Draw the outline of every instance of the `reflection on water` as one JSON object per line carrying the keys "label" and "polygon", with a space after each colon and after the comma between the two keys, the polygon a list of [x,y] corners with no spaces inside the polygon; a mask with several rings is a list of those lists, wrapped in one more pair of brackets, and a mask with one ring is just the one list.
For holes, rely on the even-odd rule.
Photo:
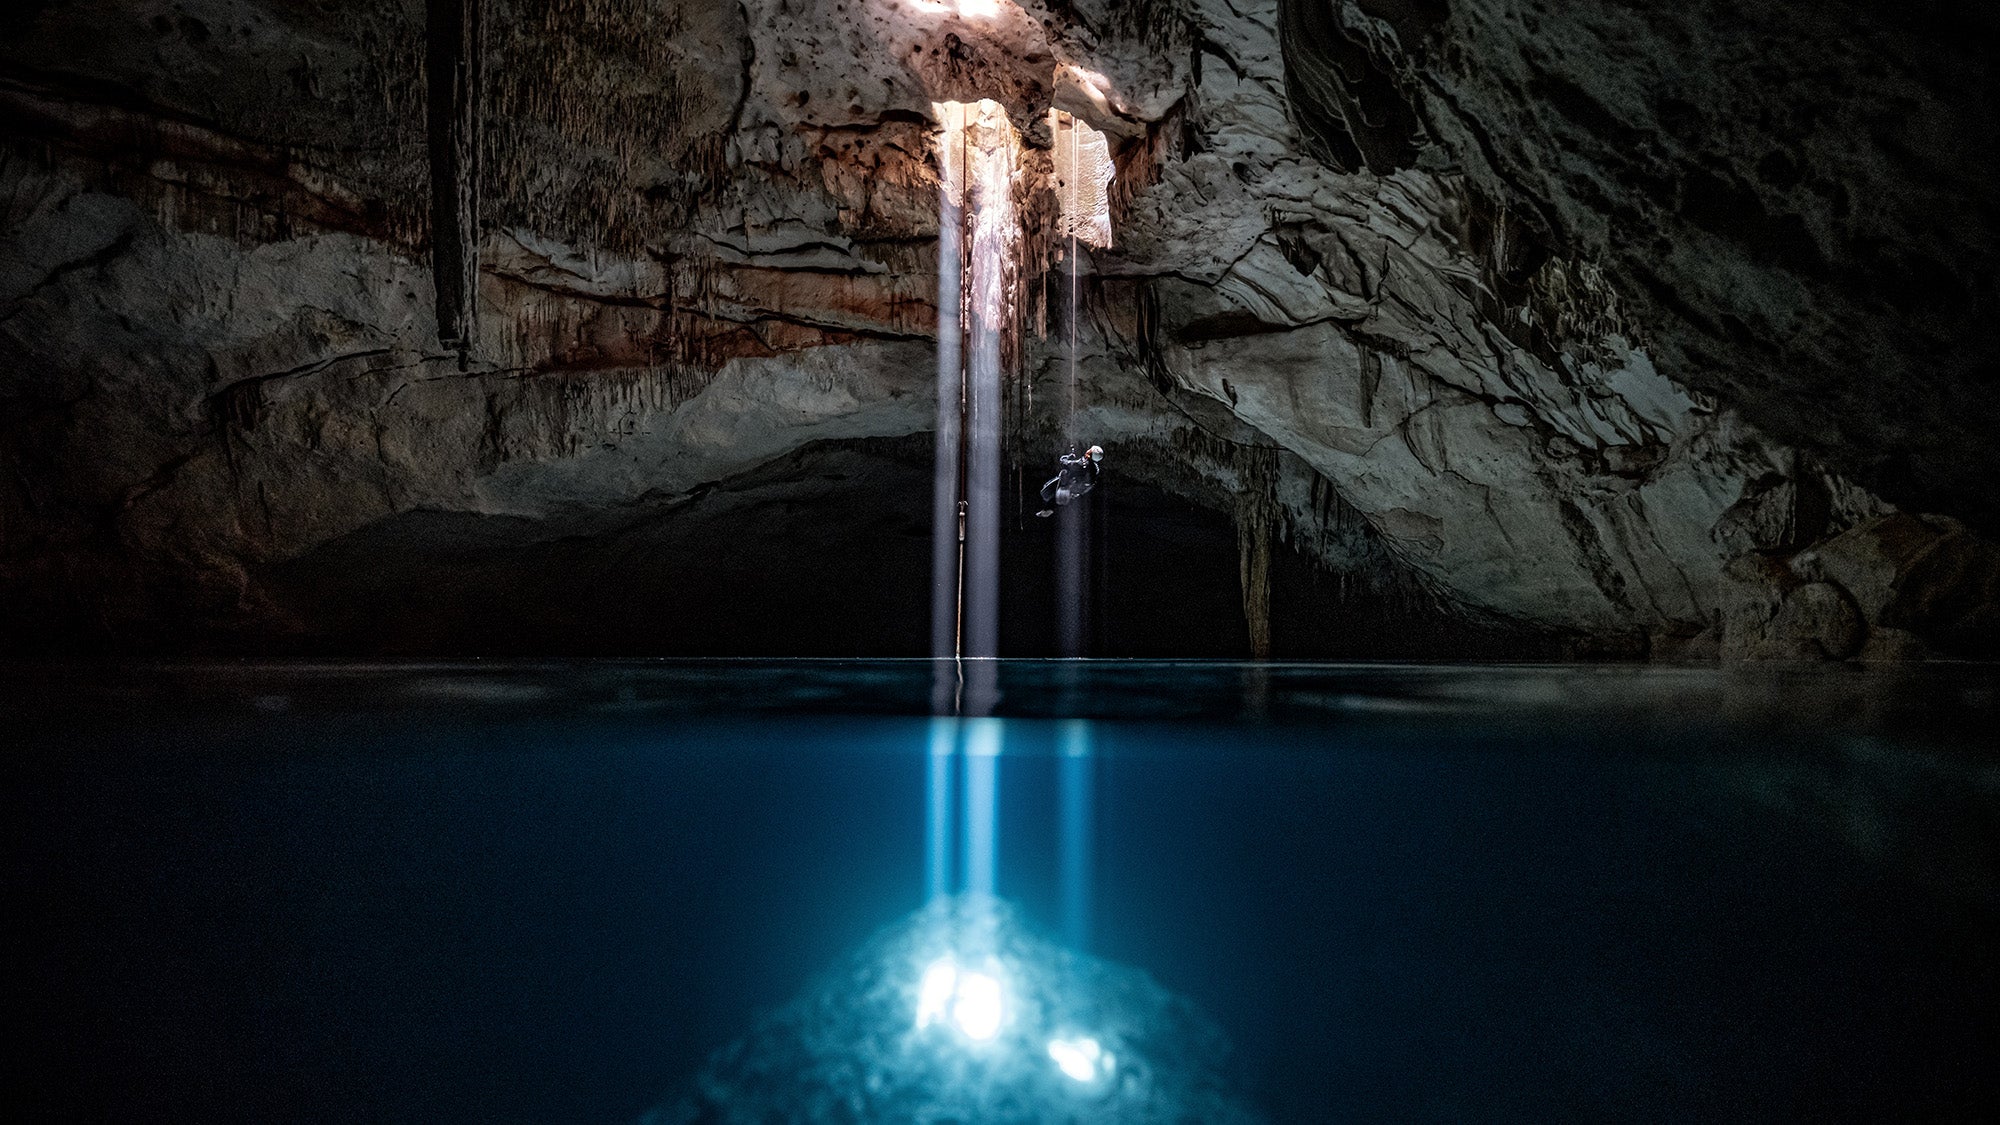
{"label": "reflection on water", "polygon": [[[1989,1018],[2000,1002],[1990,951],[2000,939],[2000,787],[1994,670],[1474,668],[988,662],[958,669],[919,661],[0,669],[0,716],[14,743],[0,763],[12,940],[5,947],[21,1074],[10,1106],[55,1119],[540,1121],[1196,1121],[1903,1120],[1973,1117],[2000,1096]],[[978,718],[935,717],[938,700],[975,700]]]}

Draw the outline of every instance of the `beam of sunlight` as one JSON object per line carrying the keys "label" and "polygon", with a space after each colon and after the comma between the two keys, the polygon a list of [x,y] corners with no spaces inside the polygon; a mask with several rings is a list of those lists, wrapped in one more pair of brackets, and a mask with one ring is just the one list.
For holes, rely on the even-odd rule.
{"label": "beam of sunlight", "polygon": [[974,895],[991,896],[995,893],[998,837],[998,760],[1002,747],[1002,721],[993,717],[965,720],[964,760],[965,768],[964,799],[964,822],[965,891]]}
{"label": "beam of sunlight", "polygon": [[943,158],[941,165],[938,282],[937,418],[933,520],[932,657],[945,660],[958,654],[961,531],[958,507],[961,491],[963,386],[961,360],[962,246],[962,187],[958,162]]}
{"label": "beam of sunlight", "polygon": [[927,758],[926,855],[926,890],[929,897],[935,899],[950,893],[952,808],[951,803],[952,766],[959,739],[959,721],[948,717],[935,717],[931,720],[929,751]]}
{"label": "beam of sunlight", "polygon": [[[970,233],[961,267],[964,312],[963,471],[964,530],[958,654],[968,657],[997,656],[1000,500],[1001,386],[1006,339],[1013,327],[1013,293],[1019,248],[1019,221],[1012,201],[1018,163],[1019,139],[1003,107],[989,99],[975,103],[935,102],[934,110],[944,126],[938,144],[947,197],[956,197],[963,212],[951,230],[941,231],[941,274],[947,264],[942,249],[969,218]],[[945,391],[943,321],[940,317],[940,392]]]}
{"label": "beam of sunlight", "polygon": [[[1059,211],[1056,234],[1069,240],[1068,411],[1063,434],[1069,443],[1084,444],[1078,422],[1077,371],[1079,349],[1079,242],[1101,248],[1111,246],[1109,187],[1116,173],[1106,136],[1064,110],[1051,107],[1047,115],[1053,141],[1052,158]],[[1059,655],[1069,657],[1085,656],[1089,619],[1085,576],[1090,546],[1084,506],[1074,504],[1058,508],[1056,535],[1056,593]],[[1089,74],[1071,66],[1078,74]]]}
{"label": "beam of sunlight", "polygon": [[1056,509],[1056,551],[1055,555],[1058,638],[1058,656],[1073,658],[1087,655],[1089,614],[1087,572],[1089,507],[1083,503],[1072,502]]}
{"label": "beam of sunlight", "polygon": [[1090,937],[1093,863],[1094,765],[1090,727],[1086,720],[1071,720],[1063,724],[1059,737],[1059,805],[1060,827],[1059,848],[1062,931],[1072,949],[1087,950]]}

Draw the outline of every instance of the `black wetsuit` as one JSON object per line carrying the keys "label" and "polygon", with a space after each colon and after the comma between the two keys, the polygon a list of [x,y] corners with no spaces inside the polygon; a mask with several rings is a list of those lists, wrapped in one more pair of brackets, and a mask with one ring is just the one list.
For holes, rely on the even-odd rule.
{"label": "black wetsuit", "polygon": [[1042,487],[1040,495],[1045,502],[1063,504],[1089,491],[1096,483],[1099,472],[1099,465],[1086,454],[1072,454],[1059,457],[1059,473]]}

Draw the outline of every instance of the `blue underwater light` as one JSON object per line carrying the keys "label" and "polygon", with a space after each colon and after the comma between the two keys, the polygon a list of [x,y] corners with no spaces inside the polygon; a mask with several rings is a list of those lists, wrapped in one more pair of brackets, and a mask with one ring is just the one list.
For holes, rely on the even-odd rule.
{"label": "blue underwater light", "polygon": [[1004,900],[970,894],[942,897],[884,930],[821,976],[792,1002],[765,1017],[749,1035],[717,1052],[684,1099],[659,1121],[889,1121],[926,1122],[1087,1120],[1108,1123],[1196,1120],[1217,1125],[1244,1125],[1261,1119],[1237,1098],[1221,1076],[1228,1045],[1219,1028],[1186,999],[1168,992],[1138,969],[1093,957],[1031,931]]}

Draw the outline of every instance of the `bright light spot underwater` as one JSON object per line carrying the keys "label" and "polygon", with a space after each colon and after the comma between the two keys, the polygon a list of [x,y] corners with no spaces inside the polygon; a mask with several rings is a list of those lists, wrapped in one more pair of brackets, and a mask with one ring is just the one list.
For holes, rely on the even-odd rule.
{"label": "bright light spot underwater", "polygon": [[954,1021],[967,1036],[975,1040],[991,1039],[998,1031],[1002,1014],[1001,986],[997,980],[984,974],[968,972],[961,980],[952,1012]]}
{"label": "bright light spot underwater", "polygon": [[1067,1076],[1080,1083],[1089,1083],[1110,1072],[1114,1064],[1113,1056],[1103,1050],[1095,1037],[1053,1038],[1047,1046],[1048,1055]]}
{"label": "bright light spot underwater", "polygon": [[1003,1016],[1002,988],[999,981],[991,975],[975,971],[961,972],[949,957],[934,961],[925,971],[920,982],[916,1025],[920,1030],[945,1017],[966,1037],[975,1041],[989,1041],[998,1033]]}
{"label": "bright light spot underwater", "polygon": [[893,1122],[1200,1122],[1204,1125],[1257,1125],[1267,1119],[1234,1092],[1223,1069],[1229,1045],[1221,1029],[1192,1002],[1163,990],[1147,973],[1060,945],[1024,924],[1013,905],[984,895],[942,895],[867,941],[745,1036],[714,1054],[686,1094],[656,1118],[668,1121],[793,1121],[830,1119]]}
{"label": "bright light spot underwater", "polygon": [[926,1027],[945,1014],[956,987],[956,967],[947,958],[932,964],[923,975],[919,992],[919,1003],[916,1021],[919,1028]]}
{"label": "bright light spot underwater", "polygon": [[960,14],[967,17],[982,18],[992,18],[1000,14],[1000,0],[957,0],[957,6]]}

